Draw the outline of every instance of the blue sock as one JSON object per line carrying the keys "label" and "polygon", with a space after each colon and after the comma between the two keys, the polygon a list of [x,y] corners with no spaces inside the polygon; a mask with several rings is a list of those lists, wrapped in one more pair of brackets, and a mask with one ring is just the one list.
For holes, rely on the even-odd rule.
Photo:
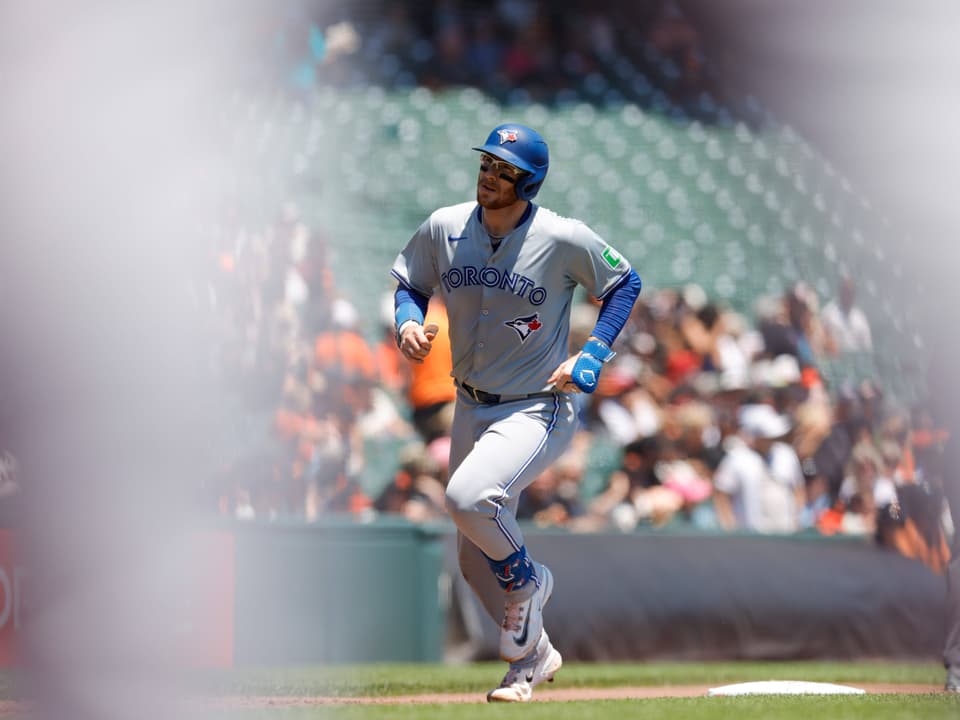
{"label": "blue sock", "polygon": [[488,564],[495,575],[502,588],[508,592],[518,590],[528,584],[531,580],[539,586],[539,581],[533,564],[527,555],[525,545],[503,560],[497,561],[487,557]]}

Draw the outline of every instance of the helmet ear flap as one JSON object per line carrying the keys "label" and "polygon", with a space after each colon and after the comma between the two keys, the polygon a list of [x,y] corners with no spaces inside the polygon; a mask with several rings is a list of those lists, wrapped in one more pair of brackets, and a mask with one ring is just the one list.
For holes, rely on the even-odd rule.
{"label": "helmet ear flap", "polygon": [[538,180],[534,178],[527,177],[518,182],[516,188],[517,197],[521,200],[530,200],[536,196],[543,182],[543,179]]}

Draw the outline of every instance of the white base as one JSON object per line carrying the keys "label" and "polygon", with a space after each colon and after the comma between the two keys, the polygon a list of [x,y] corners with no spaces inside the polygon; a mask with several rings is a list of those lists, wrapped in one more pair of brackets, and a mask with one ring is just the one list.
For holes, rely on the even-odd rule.
{"label": "white base", "polygon": [[770,680],[736,684],[713,688],[708,691],[708,696],[768,695],[772,694],[789,695],[811,694],[816,695],[859,694],[865,694],[865,690],[849,686],[817,682]]}

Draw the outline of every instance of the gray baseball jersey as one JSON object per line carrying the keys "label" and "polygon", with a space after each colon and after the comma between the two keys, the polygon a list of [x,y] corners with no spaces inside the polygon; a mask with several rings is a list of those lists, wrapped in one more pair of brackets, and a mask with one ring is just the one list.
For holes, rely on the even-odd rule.
{"label": "gray baseball jersey", "polygon": [[[487,558],[501,560],[520,550],[525,543],[514,513],[520,493],[568,448],[576,429],[576,412],[571,395],[556,391],[547,382],[553,371],[568,358],[569,311],[577,284],[601,298],[631,269],[628,262],[581,222],[563,217],[532,203],[519,226],[503,238],[496,252],[481,221],[480,208],[476,201],[438,209],[421,225],[394,263],[392,274],[405,285],[429,297],[437,290],[443,295],[448,313],[454,377],[480,390],[509,397],[554,391],[548,395],[491,404],[479,402],[462,391],[458,395],[452,431],[447,507],[459,531],[458,546],[461,571],[493,619],[499,623],[505,594],[487,565]],[[533,583],[521,592],[533,593]]]}
{"label": "gray baseball jersey", "polygon": [[468,202],[436,210],[419,228],[394,263],[392,273],[400,282],[429,297],[438,289],[444,298],[449,315],[454,377],[483,391],[507,396],[552,390],[546,379],[568,356],[569,314],[575,288],[579,284],[596,297],[603,297],[630,269],[629,262],[580,221],[566,218],[532,203],[527,218],[502,240],[496,252],[481,222],[477,202]]}

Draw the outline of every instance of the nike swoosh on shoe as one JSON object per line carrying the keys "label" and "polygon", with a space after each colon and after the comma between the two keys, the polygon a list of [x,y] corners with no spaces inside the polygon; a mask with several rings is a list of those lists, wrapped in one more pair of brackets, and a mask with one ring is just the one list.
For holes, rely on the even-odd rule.
{"label": "nike swoosh on shoe", "polygon": [[529,628],[530,613],[528,612],[526,615],[524,625],[520,636],[514,636],[513,638],[516,643],[521,646],[525,645],[527,641]]}

